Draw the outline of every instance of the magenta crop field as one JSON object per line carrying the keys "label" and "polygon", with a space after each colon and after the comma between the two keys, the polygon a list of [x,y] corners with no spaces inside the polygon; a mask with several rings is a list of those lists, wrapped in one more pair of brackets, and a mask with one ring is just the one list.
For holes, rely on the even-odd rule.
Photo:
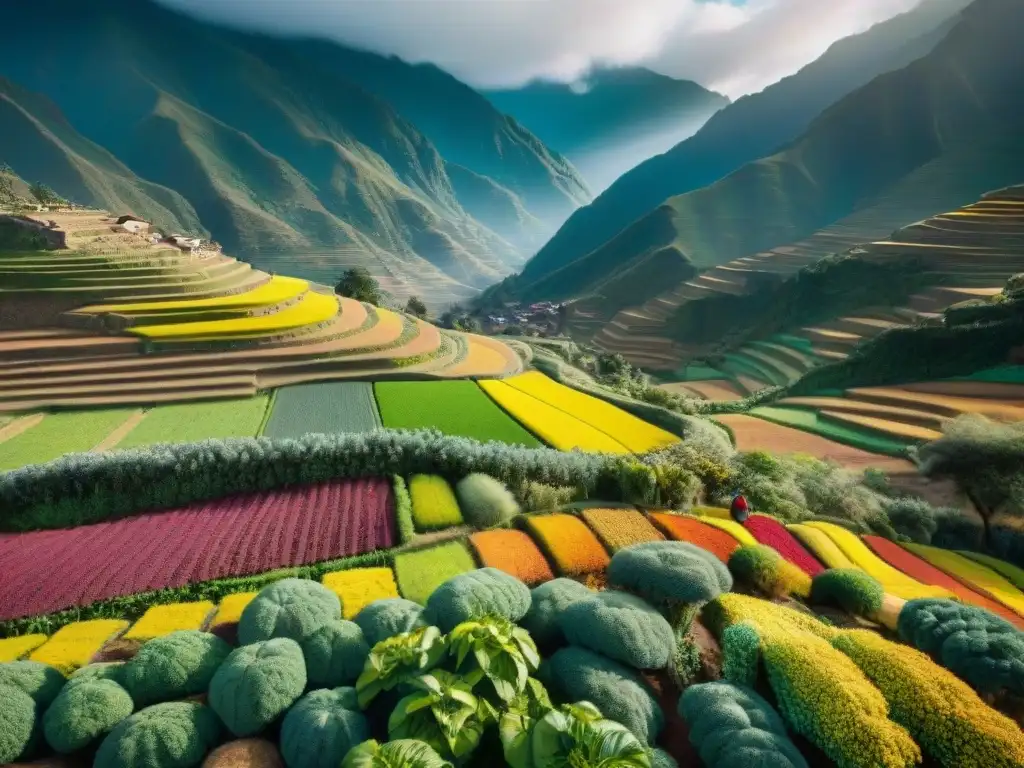
{"label": "magenta crop field", "polygon": [[822,572],[824,568],[812,554],[780,523],[775,519],[761,515],[752,515],[745,521],[744,526],[754,537],[761,544],[769,546],[775,549],[787,560],[795,565],[812,577]]}
{"label": "magenta crop field", "polygon": [[0,535],[0,620],[34,615],[92,603],[102,599],[231,576],[240,576],[358,554],[394,545],[393,499],[390,482],[377,479],[334,481],[316,485],[238,496],[130,518],[69,529]]}

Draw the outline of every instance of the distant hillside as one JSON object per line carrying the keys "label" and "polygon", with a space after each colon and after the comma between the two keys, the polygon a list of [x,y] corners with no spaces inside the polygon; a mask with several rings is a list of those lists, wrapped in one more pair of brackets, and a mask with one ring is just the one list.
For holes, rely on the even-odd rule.
{"label": "distant hillside", "polygon": [[503,112],[510,115],[538,136],[544,143],[567,156],[593,187],[604,188],[639,162],[653,155],[660,154],[694,133],[716,112],[730,103],[727,98],[690,81],[678,80],[641,67],[598,68],[579,82],[572,84],[536,81],[517,89],[488,91],[484,94]]}
{"label": "distant hillside", "polygon": [[9,165],[0,161],[0,208],[10,208],[36,204],[37,200],[31,191],[31,185],[18,176]]}
{"label": "distant hillside", "polygon": [[914,10],[877,25],[867,31],[835,43],[825,54],[793,75],[757,93],[740,99],[715,114],[697,134],[663,155],[652,158],[626,174],[588,206],[577,211],[527,266],[520,282],[522,288],[608,242],[633,221],[655,209],[668,198],[714,183],[745,164],[765,156],[798,137],[823,110],[882,73],[898,69],[927,53],[943,37],[952,16],[966,5],[969,0],[929,0]]}

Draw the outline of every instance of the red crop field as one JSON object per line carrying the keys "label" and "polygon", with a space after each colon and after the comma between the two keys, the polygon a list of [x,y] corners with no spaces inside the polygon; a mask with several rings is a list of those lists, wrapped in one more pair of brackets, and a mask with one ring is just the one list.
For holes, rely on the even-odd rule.
{"label": "red crop field", "polygon": [[812,578],[825,569],[812,554],[780,523],[775,519],[762,515],[752,515],[745,521],[744,526],[754,537],[761,544],[774,548],[785,559],[798,567]]}
{"label": "red crop field", "polygon": [[87,604],[103,599],[230,576],[240,576],[358,554],[394,545],[393,499],[390,484],[383,479],[338,480],[322,484],[238,496],[130,518],[69,529],[0,535],[0,620],[39,614]]}

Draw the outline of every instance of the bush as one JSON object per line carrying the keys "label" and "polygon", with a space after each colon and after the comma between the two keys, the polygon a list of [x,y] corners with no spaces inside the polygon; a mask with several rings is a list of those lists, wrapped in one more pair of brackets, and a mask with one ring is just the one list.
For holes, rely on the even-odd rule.
{"label": "bush", "polygon": [[678,712],[690,725],[690,741],[697,749],[704,764],[718,768],[746,768],[751,765],[768,766],[775,768],[807,768],[807,763],[788,736],[782,719],[765,700],[751,689],[723,682],[714,682],[689,687],[680,698]]}
{"label": "bush", "polygon": [[648,752],[651,768],[679,768],[678,764],[673,757],[663,750],[659,749],[652,749]]}
{"label": "bush", "polygon": [[1003,689],[1024,697],[1024,634],[1006,620],[982,608],[942,599],[918,599],[907,602],[900,612],[897,625],[899,636],[909,644],[939,660],[942,665],[983,693],[995,693]]}
{"label": "bush", "polygon": [[362,629],[366,642],[371,648],[378,643],[390,637],[407,632],[427,625],[422,616],[424,608],[416,602],[402,598],[389,598],[372,602],[363,608],[354,618],[354,622]]}
{"label": "bush", "polygon": [[306,665],[308,685],[315,688],[334,688],[355,683],[370,652],[370,648],[359,625],[351,621],[337,620],[325,624],[304,640],[301,645]]}
{"label": "bush", "polygon": [[722,634],[721,643],[723,657],[722,674],[725,679],[733,684],[755,689],[757,683],[760,660],[760,647],[761,639],[756,625],[748,622],[741,622],[727,627]]}
{"label": "bush", "polygon": [[675,638],[672,628],[661,614],[642,599],[623,592],[607,591],[568,606],[561,614],[560,623],[563,634],[570,644],[586,648],[638,669],[664,669],[668,664],[675,645]]}
{"label": "bush", "polygon": [[959,510],[950,508],[936,509],[922,499],[911,497],[898,497],[883,501],[883,507],[895,531],[917,543],[930,544],[939,526],[938,518],[951,513],[962,514]]}
{"label": "bush", "polygon": [[556,689],[569,701],[590,701],[608,718],[625,726],[642,742],[651,744],[655,742],[664,724],[663,714],[650,689],[639,674],[627,667],[583,648],[568,647],[559,650],[542,665],[542,677],[550,681],[547,687]]}
{"label": "bush", "polygon": [[408,544],[415,538],[416,532],[413,517],[412,499],[405,481],[400,475],[396,475],[392,478],[395,497],[396,520],[400,545]]}
{"label": "bush", "polygon": [[26,755],[32,746],[36,723],[36,706],[31,696],[19,687],[0,682],[0,701],[4,702],[0,710],[0,764],[12,763]]}
{"label": "bush", "polygon": [[355,689],[350,687],[316,690],[303,697],[289,710],[282,723],[280,737],[281,754],[289,768],[334,768],[340,765],[350,750],[370,737],[369,722],[359,710]]}
{"label": "bush", "polygon": [[552,511],[578,500],[582,500],[580,489],[572,487],[557,487],[529,481],[520,486],[516,494],[525,512],[541,512]]}
{"label": "bush", "polygon": [[76,670],[70,677],[65,685],[78,684],[85,681],[108,680],[122,684],[121,678],[126,662],[117,662],[102,662],[89,664]]}
{"label": "bush", "polygon": [[[499,707],[511,701],[524,692],[528,683],[530,674],[536,671],[540,663],[540,656],[535,644],[528,632],[504,618],[490,616],[482,619],[464,622],[455,627],[448,637],[448,654],[455,659],[454,669],[463,680],[473,687],[485,679],[488,683],[480,694],[493,701],[495,696],[501,703]],[[493,688],[494,697],[489,696]]]}
{"label": "bush", "polygon": [[862,570],[853,568],[833,569],[824,571],[813,579],[810,597],[811,602],[824,605],[834,605],[851,614],[871,618],[881,610],[885,595],[883,587],[879,581]]}
{"label": "bush", "polygon": [[483,568],[455,576],[440,585],[428,598],[424,618],[447,632],[463,622],[488,616],[498,616],[516,623],[525,616],[531,606],[531,591],[525,584],[511,575],[494,568]]}
{"label": "bush", "polygon": [[371,739],[360,744],[349,752],[340,768],[452,768],[452,764],[441,757],[434,749],[424,742],[416,739],[397,739],[381,744],[375,740]]}
{"label": "bush", "polygon": [[467,476],[458,482],[456,491],[463,518],[466,523],[478,529],[488,528],[508,522],[521,512],[512,493],[499,481],[487,474],[475,473]]}
{"label": "bush", "polygon": [[531,607],[520,623],[539,645],[550,647],[565,643],[565,638],[559,619],[562,612],[578,601],[590,599],[595,593],[579,582],[566,578],[557,578],[533,588],[531,592]]}
{"label": "bush", "polygon": [[79,683],[65,687],[46,711],[42,719],[43,731],[47,743],[58,753],[69,754],[86,747],[132,714],[135,708],[132,698],[126,690],[112,680],[86,679]]}
{"label": "bush", "polygon": [[254,735],[272,722],[301,696],[307,682],[305,664],[300,646],[288,637],[271,640],[241,647],[233,651],[219,668],[211,681],[209,689],[209,704],[234,735],[241,737]]}
{"label": "bush", "polygon": [[33,661],[15,661],[0,664],[0,685],[9,685],[21,690],[30,696],[41,710],[50,705],[60,692],[66,681],[64,675],[55,668],[47,664]]}
{"label": "bush", "polygon": [[341,602],[336,594],[319,583],[306,579],[288,578],[273,583],[262,589],[243,611],[238,626],[238,643],[245,645],[281,637],[301,642],[324,624],[341,618],[342,610]]}
{"label": "bush", "polygon": [[774,598],[795,594],[804,597],[810,593],[811,579],[807,574],[795,565],[786,560],[773,548],[759,544],[741,546],[730,556],[728,567],[734,578],[755,587],[768,596]]}
{"label": "bush", "polygon": [[221,734],[221,725],[211,709],[195,702],[168,702],[148,707],[121,721],[103,740],[96,754],[93,768],[191,768],[200,764],[205,756],[218,742]]}
{"label": "bush", "polygon": [[429,626],[386,639],[373,646],[364,668],[357,681],[356,688],[360,706],[364,709],[380,693],[411,682],[418,677],[438,666],[445,658],[447,647],[445,638],[437,627]]}
{"label": "bush", "polygon": [[210,633],[192,630],[174,632],[147,642],[132,659],[128,661],[120,671],[121,682],[139,708],[153,703],[178,699],[205,692],[218,668],[231,652],[231,648],[224,640]]}

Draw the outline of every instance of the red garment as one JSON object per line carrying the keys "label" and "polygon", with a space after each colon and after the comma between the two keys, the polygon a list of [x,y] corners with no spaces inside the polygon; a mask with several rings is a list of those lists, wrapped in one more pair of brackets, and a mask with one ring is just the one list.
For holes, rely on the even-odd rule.
{"label": "red garment", "polygon": [[746,500],[744,496],[740,495],[733,499],[731,510],[733,514],[747,512],[749,508]]}

